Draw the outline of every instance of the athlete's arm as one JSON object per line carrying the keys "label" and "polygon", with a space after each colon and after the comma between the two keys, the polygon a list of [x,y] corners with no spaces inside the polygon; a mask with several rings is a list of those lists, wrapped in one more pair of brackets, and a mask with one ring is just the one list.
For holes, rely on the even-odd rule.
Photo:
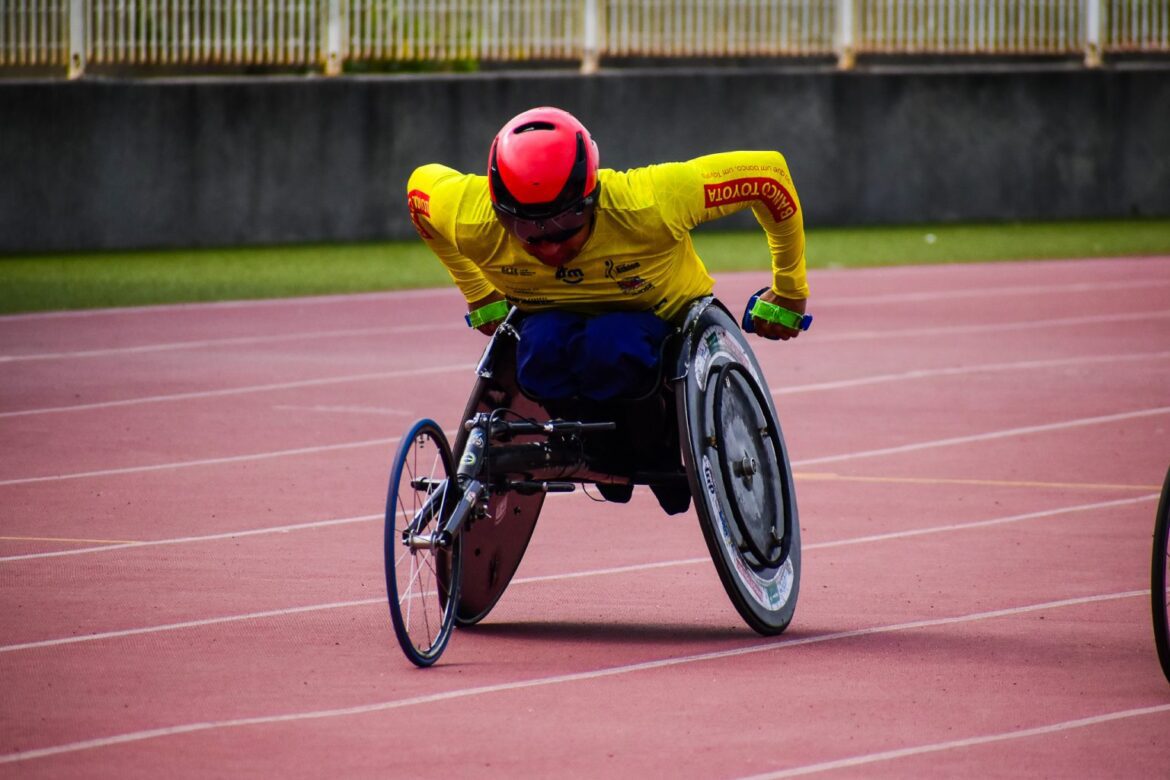
{"label": "athlete's arm", "polygon": [[[750,207],[766,234],[772,262],[772,286],[760,297],[766,301],[803,314],[809,294],[805,260],[805,242],[802,208],[784,157],[778,152],[743,151],[709,155],[684,162],[651,167],[665,219],[680,235],[703,223]],[[757,333],[765,338],[786,340],[798,336],[800,331],[756,318],[752,321]]]}
{"label": "athlete's arm", "polygon": [[[475,262],[460,251],[457,238],[456,219],[461,202],[471,177],[442,165],[432,164],[417,168],[409,179],[407,187],[408,206],[412,223],[422,239],[443,264],[468,303],[469,311],[503,298],[486,279]],[[483,325],[481,332],[492,332],[494,325],[487,331]]]}

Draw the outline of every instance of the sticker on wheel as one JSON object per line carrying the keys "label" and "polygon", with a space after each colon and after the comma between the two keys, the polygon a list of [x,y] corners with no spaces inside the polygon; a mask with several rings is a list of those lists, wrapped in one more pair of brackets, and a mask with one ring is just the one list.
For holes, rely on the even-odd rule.
{"label": "sticker on wheel", "polygon": [[770,610],[778,610],[787,603],[791,595],[795,579],[793,563],[789,558],[780,568],[758,572],[749,567],[733,538],[717,492],[710,460],[705,454],[702,461],[703,471],[703,482],[708,508],[717,519],[720,539],[726,557],[734,567],[744,588],[759,605]]}
{"label": "sticker on wheel", "polygon": [[710,368],[721,362],[733,362],[742,364],[759,386],[767,387],[756,370],[754,362],[738,339],[730,335],[723,326],[717,324],[709,326],[698,340],[694,360],[696,382],[700,390],[705,390],[710,373]]}
{"label": "sticker on wheel", "polygon": [[718,519],[718,524],[723,544],[727,546],[732,543],[730,528],[722,509],[722,505],[717,496],[712,467],[709,458],[704,454],[703,459],[703,467],[704,485],[708,498],[708,504]]}

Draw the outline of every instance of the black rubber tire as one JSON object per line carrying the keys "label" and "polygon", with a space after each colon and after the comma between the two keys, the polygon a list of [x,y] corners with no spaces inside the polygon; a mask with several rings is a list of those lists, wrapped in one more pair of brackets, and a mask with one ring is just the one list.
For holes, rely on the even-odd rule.
{"label": "black rubber tire", "polygon": [[[775,409],[760,368],[736,323],[721,306],[711,305],[698,317],[693,335],[688,341],[687,371],[679,380],[682,392],[677,393],[679,427],[684,439],[684,459],[700,525],[713,562],[728,597],[748,626],[766,636],[781,634],[791,623],[798,598],[801,567],[800,529],[790,463]],[[780,477],[772,494],[778,498],[784,532],[785,555],[773,556],[774,564],[759,559],[739,533],[734,515],[725,493],[727,481],[720,472],[719,453],[713,444],[712,417],[715,391],[710,380],[720,375],[735,376],[749,382],[767,420],[768,446],[759,449],[776,455],[768,470]],[[744,369],[723,369],[726,363],[739,363]]]}
{"label": "black rubber tire", "polygon": [[[424,419],[415,423],[401,441],[392,467],[386,506],[384,533],[384,564],[388,599],[392,622],[397,640],[407,658],[419,667],[431,666],[443,652],[452,633],[460,587],[462,539],[457,535],[448,550],[420,548],[412,550],[404,542],[404,533],[432,494],[440,495],[438,509],[418,532],[428,533],[449,516],[459,500],[451,448],[442,429],[432,420]],[[427,484],[417,482],[425,477]]]}
{"label": "black rubber tire", "polygon": [[1166,678],[1170,682],[1170,623],[1167,612],[1167,569],[1170,540],[1170,470],[1168,470],[1163,486],[1158,508],[1153,537],[1151,573],[1151,603],[1154,635],[1159,659]]}

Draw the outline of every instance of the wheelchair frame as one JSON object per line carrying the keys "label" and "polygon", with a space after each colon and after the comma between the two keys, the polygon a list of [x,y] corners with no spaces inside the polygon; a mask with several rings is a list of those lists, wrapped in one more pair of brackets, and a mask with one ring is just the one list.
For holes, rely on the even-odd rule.
{"label": "wheelchair frame", "polygon": [[588,437],[617,428],[614,422],[553,419],[544,403],[523,393],[515,378],[516,310],[502,323],[484,352],[453,450],[440,427],[431,420],[419,420],[401,441],[391,474],[385,521],[384,549],[388,600],[396,636],[407,657],[418,666],[432,665],[444,650],[454,625],[469,626],[481,621],[498,602],[523,558],[548,492],[570,492],[579,484],[688,485],[708,548],[728,597],[747,624],[762,635],[780,634],[789,624],[795,611],[800,579],[800,532],[790,465],[775,409],[761,369],[737,322],[717,300],[709,296],[693,302],[673,335],[655,393],[673,397],[682,458],[679,470],[616,473],[586,456]]}

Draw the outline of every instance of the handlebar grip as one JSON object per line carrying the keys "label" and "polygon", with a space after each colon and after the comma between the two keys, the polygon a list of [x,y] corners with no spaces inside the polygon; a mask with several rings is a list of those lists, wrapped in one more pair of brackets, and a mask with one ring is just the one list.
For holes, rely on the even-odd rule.
{"label": "handlebar grip", "polygon": [[[770,317],[761,318],[784,325],[794,330],[807,331],[811,326],[814,317],[810,314],[802,314],[765,302],[761,302],[762,305],[770,307],[778,316],[777,320]],[[769,288],[762,288],[751,296],[745,309],[741,324],[742,329],[747,333],[754,333],[755,329],[752,321],[754,316],[761,316],[761,312],[754,312],[761,295]]]}
{"label": "handlebar grip", "polygon": [[596,422],[594,423],[576,423],[575,430],[582,432],[612,431],[617,429],[617,422]]}

